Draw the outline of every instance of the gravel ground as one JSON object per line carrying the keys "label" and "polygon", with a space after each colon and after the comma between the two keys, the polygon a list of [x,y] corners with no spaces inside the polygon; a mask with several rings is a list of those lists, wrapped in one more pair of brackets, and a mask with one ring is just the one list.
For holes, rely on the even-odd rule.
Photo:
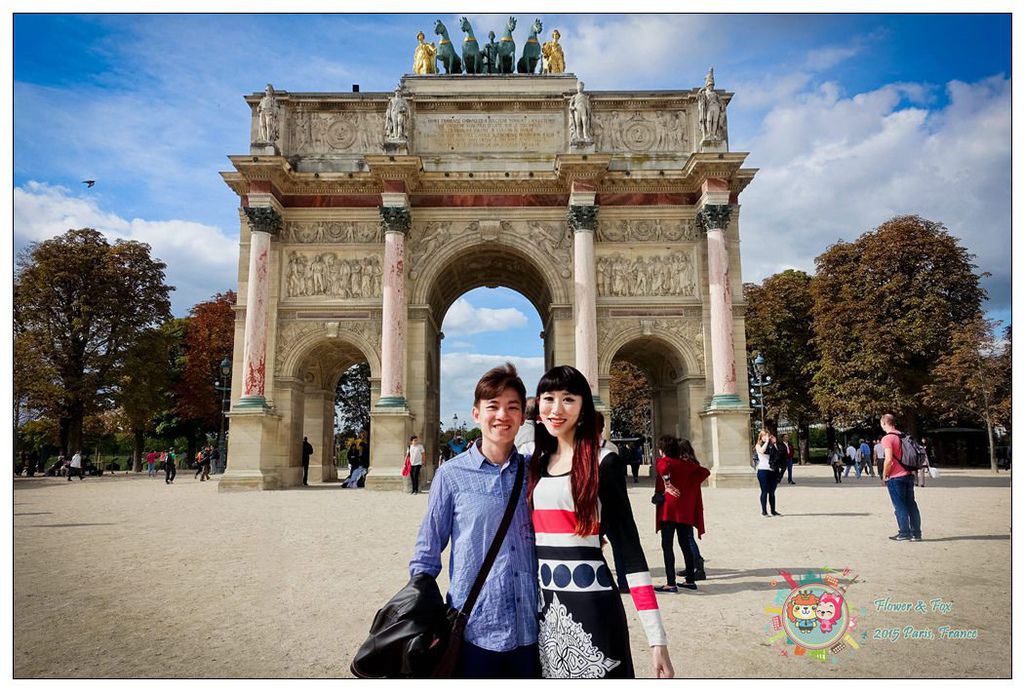
{"label": "gravel ground", "polygon": [[[377,609],[407,580],[406,567],[428,496],[355,490],[327,484],[280,492],[218,494],[216,482],[199,483],[186,469],[172,486],[140,474],[67,481],[60,478],[17,478],[14,482],[14,673],[17,678],[90,677],[344,677]],[[701,543],[709,575],[698,591],[658,596],[678,677],[1008,677],[1010,673],[1010,479],[980,471],[950,471],[918,491],[925,541],[899,544],[886,538],[896,530],[891,505],[877,478],[850,479],[836,486],[827,467],[797,468],[795,486],[782,485],[778,492],[779,518],[761,518],[755,489],[704,489],[707,533]],[[858,615],[854,633],[860,645],[824,662],[782,653],[766,633],[779,570],[800,574],[823,567],[848,568],[858,577],[846,594]],[[647,477],[629,491],[655,584],[665,580]],[[637,674],[649,677],[651,664],[639,622],[626,597]],[[947,612],[883,612],[873,602],[888,597],[891,602],[946,601]],[[933,630],[934,639],[875,639],[886,629]],[[937,637],[940,625],[977,632],[975,639],[956,640]]]}

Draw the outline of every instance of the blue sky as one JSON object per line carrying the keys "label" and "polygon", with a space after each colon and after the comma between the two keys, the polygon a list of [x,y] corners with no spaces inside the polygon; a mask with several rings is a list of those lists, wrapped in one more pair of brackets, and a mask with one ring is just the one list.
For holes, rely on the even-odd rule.
{"label": "blue sky", "polygon": [[[740,199],[744,279],[755,281],[789,267],[812,271],[814,257],[836,240],[851,240],[897,213],[914,213],[943,222],[977,257],[993,317],[1010,320],[1010,15],[569,15],[519,12],[518,43],[534,16],[561,32],[568,67],[593,89],[687,89],[700,85],[708,67],[714,65],[717,87],[736,92],[729,109],[730,149],[750,152],[747,164],[762,170]],[[248,110],[242,98],[269,83],[293,91],[391,90],[409,68],[417,30],[430,33],[435,17],[455,28],[457,14],[420,15],[14,15],[14,251],[73,226],[91,225],[112,236],[146,240],[169,266],[176,315],[214,293],[236,286],[238,202],[217,174],[229,168],[227,155],[248,152]],[[512,352],[507,330],[474,333],[446,322],[445,359],[478,365],[497,356],[521,357],[526,371],[541,354],[539,339],[527,339]],[[512,291],[479,289],[457,304],[466,325],[480,309],[512,309],[526,319],[523,334],[541,331],[535,309]],[[469,15],[478,35],[501,29],[507,15]],[[441,380],[446,393],[462,386],[448,366]],[[457,401],[446,394],[441,415],[449,420]],[[94,189],[84,189],[83,179],[97,179]]]}

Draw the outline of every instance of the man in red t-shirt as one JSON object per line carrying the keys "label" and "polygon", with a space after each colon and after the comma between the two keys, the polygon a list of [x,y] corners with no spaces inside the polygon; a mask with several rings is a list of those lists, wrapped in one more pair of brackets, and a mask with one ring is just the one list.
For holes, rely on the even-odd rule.
{"label": "man in red t-shirt", "polygon": [[894,415],[887,413],[881,417],[880,424],[885,433],[881,441],[885,456],[882,478],[887,487],[894,509],[899,532],[889,538],[898,541],[921,541],[921,517],[914,495],[914,475],[899,463],[901,456],[901,434],[895,425]]}

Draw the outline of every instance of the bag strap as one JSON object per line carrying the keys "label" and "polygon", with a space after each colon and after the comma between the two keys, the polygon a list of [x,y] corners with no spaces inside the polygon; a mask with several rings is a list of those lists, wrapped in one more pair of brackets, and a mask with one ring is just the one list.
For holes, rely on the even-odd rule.
{"label": "bag strap", "polygon": [[466,600],[459,613],[461,617],[467,620],[480,594],[509,528],[517,506],[523,483],[525,460],[520,460],[513,488],[501,522]]}

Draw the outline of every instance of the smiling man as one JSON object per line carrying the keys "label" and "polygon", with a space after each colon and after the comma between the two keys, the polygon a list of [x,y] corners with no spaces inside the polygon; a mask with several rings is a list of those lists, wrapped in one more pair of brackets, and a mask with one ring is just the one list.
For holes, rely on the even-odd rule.
{"label": "smiling man", "polygon": [[[472,416],[481,428],[481,440],[439,467],[430,489],[427,511],[422,523],[410,567],[410,574],[427,573],[436,578],[442,569],[441,554],[451,541],[448,604],[458,610],[463,606],[500,524],[514,484],[519,465],[526,462],[514,447],[515,436],[523,421],[525,387],[511,362],[488,371],[477,383]],[[465,628],[465,637],[455,675],[466,678],[526,678],[538,676],[536,562],[533,531],[524,487],[507,534]]]}

